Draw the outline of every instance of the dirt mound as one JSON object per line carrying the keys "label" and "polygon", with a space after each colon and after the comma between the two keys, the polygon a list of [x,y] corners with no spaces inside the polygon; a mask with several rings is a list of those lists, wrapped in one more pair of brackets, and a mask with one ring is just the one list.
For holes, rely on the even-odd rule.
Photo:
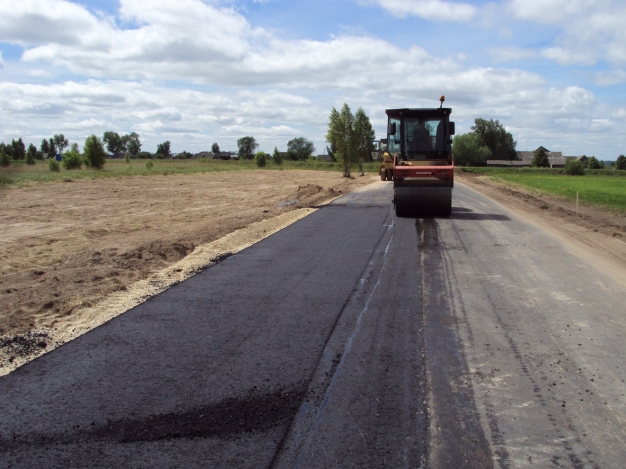
{"label": "dirt mound", "polygon": [[289,195],[287,202],[294,201],[297,208],[314,207],[321,203],[337,197],[343,194],[343,190],[333,187],[324,187],[314,184],[308,184],[304,185],[300,185],[297,190]]}

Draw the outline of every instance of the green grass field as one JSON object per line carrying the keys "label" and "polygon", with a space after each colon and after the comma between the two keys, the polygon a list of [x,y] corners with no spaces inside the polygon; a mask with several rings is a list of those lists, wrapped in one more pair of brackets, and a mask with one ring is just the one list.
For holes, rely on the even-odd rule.
{"label": "green grass field", "polygon": [[575,201],[577,191],[581,203],[589,205],[600,205],[626,212],[626,171],[608,170],[587,170],[585,176],[570,176],[565,174],[559,169],[544,169],[524,168],[520,169],[498,168],[463,168],[462,171],[477,173],[487,175],[495,180],[509,184],[521,186]]}
{"label": "green grass field", "polygon": [[[284,161],[280,166],[268,161],[266,168],[258,168],[253,160],[227,160],[201,159],[179,160],[153,160],[153,169],[146,169],[146,160],[134,159],[128,164],[123,160],[106,160],[105,167],[101,170],[88,169],[66,170],[61,167],[60,172],[53,172],[49,170],[48,161],[37,161],[35,165],[28,166],[22,161],[13,161],[8,168],[0,168],[0,186],[22,186],[40,183],[59,182],[71,179],[145,176],[169,174],[185,174],[263,169],[264,170],[299,170],[342,171],[342,164],[322,161]],[[366,163],[364,172],[377,174],[378,170],[378,163]],[[358,169],[357,165],[353,165],[352,172],[356,173]]]}

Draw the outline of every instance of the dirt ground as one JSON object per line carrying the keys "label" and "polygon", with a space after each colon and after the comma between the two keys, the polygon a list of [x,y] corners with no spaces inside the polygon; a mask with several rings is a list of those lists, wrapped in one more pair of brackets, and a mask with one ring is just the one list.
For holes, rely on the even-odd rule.
{"label": "dirt ground", "polygon": [[249,171],[89,180],[36,185],[32,187],[4,189],[0,191],[0,304],[0,353],[32,354],[50,346],[51,332],[59,322],[67,323],[77,311],[92,306],[108,295],[120,292],[183,259],[197,247],[217,240],[228,234],[263,220],[278,219],[287,212],[320,204],[376,180],[376,175],[345,179],[337,172],[302,171]]}
{"label": "dirt ground", "polygon": [[455,175],[457,181],[478,191],[544,228],[570,244],[573,250],[605,270],[615,268],[616,276],[623,276],[623,272],[626,267],[626,214],[592,206],[579,205],[577,211],[575,203],[556,197],[494,181],[483,175],[458,171]]}

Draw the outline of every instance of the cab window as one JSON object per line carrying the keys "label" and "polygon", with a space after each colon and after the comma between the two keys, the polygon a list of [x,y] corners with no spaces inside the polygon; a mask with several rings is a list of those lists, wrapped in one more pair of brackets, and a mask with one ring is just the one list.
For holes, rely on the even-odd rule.
{"label": "cab window", "polygon": [[415,118],[408,118],[404,120],[404,134],[406,154],[406,159],[428,159],[427,152],[436,151],[443,151],[443,120],[434,118],[421,119]]}
{"label": "cab window", "polygon": [[401,150],[401,123],[400,119],[390,118],[389,121],[389,129],[391,130],[395,123],[395,134],[388,134],[387,150],[391,153],[399,153]]}

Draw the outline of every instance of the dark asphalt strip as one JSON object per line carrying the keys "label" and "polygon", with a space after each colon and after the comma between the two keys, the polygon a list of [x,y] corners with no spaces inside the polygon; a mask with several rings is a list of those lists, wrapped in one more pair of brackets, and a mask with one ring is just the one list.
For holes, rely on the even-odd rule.
{"label": "dark asphalt strip", "polygon": [[327,207],[167,291],[119,317],[11,373],[0,380],[0,467],[30,468],[109,467],[185,467],[256,468],[268,466],[293,419],[336,322],[362,276],[384,231],[388,206],[367,208]]}
{"label": "dark asphalt strip", "polygon": [[456,326],[457,319],[451,307],[442,252],[443,247],[440,242],[437,221],[433,219],[418,219],[416,223],[418,234],[421,271],[421,292],[424,321],[424,334],[429,394],[429,447],[428,456],[430,469],[458,468],[471,469],[484,469],[493,468],[491,451],[480,421],[480,416],[475,403],[468,366],[464,355],[463,348]]}
{"label": "dark asphalt strip", "polygon": [[313,396],[300,409],[273,468],[296,468],[307,469],[331,467],[405,468],[424,467],[426,456],[426,422],[425,399],[426,394],[422,324],[418,287],[417,242],[413,219],[398,219],[381,240],[371,261],[345,309],[325,349],[326,360],[321,362],[307,392]]}

